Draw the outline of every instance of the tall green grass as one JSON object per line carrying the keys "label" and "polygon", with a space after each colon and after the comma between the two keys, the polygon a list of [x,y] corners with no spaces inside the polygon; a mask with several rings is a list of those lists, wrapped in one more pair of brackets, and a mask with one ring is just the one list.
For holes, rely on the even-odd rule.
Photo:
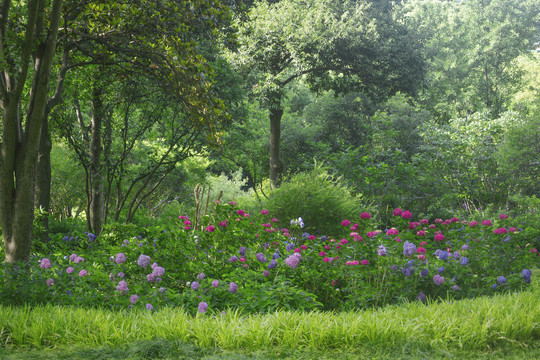
{"label": "tall green grass", "polygon": [[232,310],[226,313],[189,315],[181,309],[165,308],[155,312],[132,311],[120,312],[97,309],[89,309],[48,305],[33,308],[27,307],[0,307],[0,345],[10,347],[28,347],[83,346],[88,347],[111,346],[122,346],[134,342],[159,339],[189,343],[202,348],[220,348],[226,350],[251,350],[270,349],[276,346],[288,348],[302,348],[312,350],[337,349],[361,347],[403,347],[413,343],[416,347],[475,351],[482,351],[507,345],[537,347],[540,336],[540,293],[537,282],[533,290],[522,292],[452,302],[448,301],[426,304],[416,302],[374,310],[330,313],[316,312],[277,312],[272,314],[243,316],[240,312]]}

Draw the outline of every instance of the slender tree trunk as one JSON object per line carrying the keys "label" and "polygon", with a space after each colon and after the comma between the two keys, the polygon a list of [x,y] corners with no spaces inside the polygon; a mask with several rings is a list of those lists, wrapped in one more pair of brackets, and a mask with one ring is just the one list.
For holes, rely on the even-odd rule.
{"label": "slender tree trunk", "polygon": [[[280,186],[282,178],[282,174],[283,168],[280,156],[280,142],[281,124],[281,120],[283,113],[283,109],[277,105],[275,107],[271,107],[270,111],[270,178],[271,186],[272,188]],[[277,102],[278,105],[280,103],[280,99]]]}
{"label": "slender tree trunk", "polygon": [[50,205],[51,183],[51,159],[50,157],[52,146],[48,129],[48,124],[47,113],[44,116],[41,132],[41,136],[36,167],[35,190],[35,206],[43,212],[39,220],[43,230],[40,237],[43,242],[47,242],[49,238],[49,223]]}
{"label": "slender tree trunk", "polygon": [[104,180],[103,167],[101,161],[102,151],[103,151],[101,142],[103,118],[105,114],[104,107],[102,100],[102,87],[96,86],[93,91],[92,107],[93,111],[91,122],[90,157],[89,176],[90,184],[88,204],[89,215],[88,220],[89,230],[97,235],[101,232],[104,213],[104,198],[103,194],[104,184]]}

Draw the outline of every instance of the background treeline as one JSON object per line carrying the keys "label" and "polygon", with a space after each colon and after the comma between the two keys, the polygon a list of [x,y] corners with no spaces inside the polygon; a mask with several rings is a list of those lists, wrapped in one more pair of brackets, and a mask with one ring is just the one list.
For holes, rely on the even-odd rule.
{"label": "background treeline", "polygon": [[[196,201],[202,204],[215,200],[239,202],[248,212],[267,207],[278,216],[318,221],[326,216],[369,209],[380,214],[397,207],[406,208],[423,217],[444,217],[459,209],[469,211],[497,208],[538,208],[540,169],[540,21],[538,0],[400,1],[339,1],[301,2],[296,0],[241,2],[223,0],[219,2],[198,1],[178,12],[182,17],[167,12],[182,2],[148,2],[122,9],[123,16],[115,16],[116,7],[105,1],[92,4],[64,2],[63,16],[79,19],[60,38],[51,77],[69,69],[63,84],[63,99],[48,112],[48,148],[38,159],[50,156],[50,177],[36,178],[36,234],[72,232],[70,219],[85,219],[88,232],[99,233],[109,224],[121,222],[145,224],[150,216],[176,216],[193,209]],[[162,15],[162,25],[148,28],[156,15]],[[51,194],[47,202],[38,197],[42,192]],[[201,183],[196,200],[193,188]]]}

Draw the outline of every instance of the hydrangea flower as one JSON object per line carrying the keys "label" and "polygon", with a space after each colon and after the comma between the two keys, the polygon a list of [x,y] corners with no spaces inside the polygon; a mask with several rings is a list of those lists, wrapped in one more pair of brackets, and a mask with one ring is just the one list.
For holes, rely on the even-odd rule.
{"label": "hydrangea flower", "polygon": [[505,283],[506,282],[506,278],[504,276],[501,276],[497,277],[497,283],[501,285]]}
{"label": "hydrangea flower", "polygon": [[212,286],[212,287],[216,288],[219,287],[219,281],[217,280],[213,280],[211,284]]}
{"label": "hydrangea flower", "polygon": [[147,310],[152,311],[154,310],[154,308],[152,304],[148,303],[146,305]]}
{"label": "hydrangea flower", "polygon": [[197,279],[200,280],[204,279],[205,278],[205,274],[203,273],[201,273],[197,275]]}
{"label": "hydrangea flower", "polygon": [[464,266],[468,264],[469,259],[466,257],[462,257],[460,260],[460,264]]}
{"label": "hydrangea flower", "polygon": [[361,212],[360,218],[363,219],[370,219],[371,217],[372,216],[368,213],[367,212],[363,212],[362,214]]}
{"label": "hydrangea flower", "polygon": [[406,210],[401,213],[401,217],[404,219],[411,219],[412,217],[412,215],[410,211]]}
{"label": "hydrangea flower", "polygon": [[43,269],[50,269],[51,267],[51,263],[50,259],[46,258],[45,258],[41,260],[40,264],[40,268]]}
{"label": "hydrangea flower", "polygon": [[191,288],[194,290],[198,290],[199,288],[199,283],[196,281],[195,281],[191,283]]}
{"label": "hydrangea flower", "polygon": [[393,216],[401,216],[403,211],[401,210],[403,209],[397,208],[393,210]]}
{"label": "hydrangea flower", "polygon": [[278,264],[276,260],[271,260],[268,266],[268,268],[269,270],[274,269],[277,265]]}
{"label": "hydrangea flower", "polygon": [[215,226],[211,225],[209,225],[206,229],[207,232],[214,232],[215,230]]}
{"label": "hydrangea flower", "polygon": [[237,261],[238,259],[239,258],[235,255],[234,255],[229,258],[229,262],[233,263]]}
{"label": "hydrangea flower", "polygon": [[423,269],[422,271],[421,269],[420,276],[423,277],[427,277],[429,274],[429,270],[427,269]]}
{"label": "hydrangea flower", "polygon": [[246,248],[242,246],[241,248],[240,246],[239,252],[240,256],[244,256],[246,253]]}
{"label": "hydrangea flower", "polygon": [[448,258],[448,252],[441,250],[438,254],[438,258],[441,260],[447,260]]}
{"label": "hydrangea flower", "polygon": [[208,308],[208,304],[205,302],[200,302],[198,306],[198,310],[200,313],[204,313],[206,312]]}
{"label": "hydrangea flower", "polygon": [[433,280],[436,285],[442,285],[440,284],[444,283],[445,279],[444,277],[437,274],[435,276],[434,274]]}
{"label": "hydrangea flower", "polygon": [[346,219],[341,222],[341,226],[349,226],[351,223],[352,222]]}
{"label": "hydrangea flower", "polygon": [[49,287],[53,285],[54,284],[54,280],[51,278],[49,278],[46,282],[47,286],[49,286]]}
{"label": "hydrangea flower", "polygon": [[238,290],[238,285],[236,283],[232,282],[231,282],[229,286],[228,291],[232,293],[236,293]]}
{"label": "hydrangea flower", "polygon": [[291,268],[293,269],[297,268],[298,264],[299,264],[300,260],[297,256],[293,255],[291,255],[285,260],[285,264]]}
{"label": "hydrangea flower", "polygon": [[436,241],[443,241],[445,238],[443,234],[441,233],[437,233],[434,238],[435,238]]}
{"label": "hydrangea flower", "polygon": [[126,281],[120,281],[118,285],[116,287],[117,290],[122,293],[124,292],[128,292],[129,291],[128,286]]}
{"label": "hydrangea flower", "polygon": [[152,274],[155,278],[158,278],[164,276],[165,270],[163,267],[157,266],[153,269]]}
{"label": "hydrangea flower", "polygon": [[83,277],[88,275],[87,271],[83,269],[83,271],[82,269],[79,273],[79,277]]}
{"label": "hydrangea flower", "polygon": [[423,302],[421,303],[425,303],[427,299],[426,295],[422,292],[419,292],[419,293],[416,298],[417,300]]}
{"label": "hydrangea flower", "polygon": [[267,270],[264,270],[263,272],[263,276],[268,277],[270,274],[271,273]]}
{"label": "hydrangea flower", "polygon": [[490,220],[486,219],[487,220],[483,220],[481,223],[481,225],[487,226],[491,226],[493,224]]}
{"label": "hydrangea flower", "polygon": [[413,255],[416,250],[416,245],[407,241],[403,244],[403,254],[408,257]]}
{"label": "hydrangea flower", "polygon": [[67,273],[70,274],[74,272],[74,268],[72,267],[68,267],[66,270]]}
{"label": "hydrangea flower", "polygon": [[137,295],[133,295],[131,296],[130,296],[129,300],[131,304],[135,305],[137,301],[139,298],[139,296]]}
{"label": "hydrangea flower", "polygon": [[383,246],[385,245],[380,245],[378,249],[378,254],[379,256],[383,256],[387,255],[387,251],[385,247]]}
{"label": "hydrangea flower", "polygon": [[137,262],[140,267],[145,268],[147,267],[150,261],[150,256],[148,256],[143,254],[141,255],[140,255]]}
{"label": "hydrangea flower", "polygon": [[261,214],[264,215],[270,214],[269,213],[269,211],[264,209],[262,211],[261,209]]}
{"label": "hydrangea flower", "polygon": [[399,230],[398,232],[398,230],[394,228],[391,228],[387,230],[386,234],[390,236],[393,235],[398,235]]}
{"label": "hydrangea flower", "polygon": [[125,253],[117,253],[115,257],[115,261],[117,264],[121,264],[125,262],[126,261],[126,257]]}

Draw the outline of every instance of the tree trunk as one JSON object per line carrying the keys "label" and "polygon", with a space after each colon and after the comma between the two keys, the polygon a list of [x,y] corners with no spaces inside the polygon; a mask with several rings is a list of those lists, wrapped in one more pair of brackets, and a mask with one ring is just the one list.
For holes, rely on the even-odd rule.
{"label": "tree trunk", "polygon": [[37,159],[35,179],[35,192],[34,196],[36,208],[41,209],[42,214],[40,216],[39,220],[41,225],[42,231],[40,235],[41,241],[47,242],[49,238],[49,225],[50,205],[51,183],[51,159],[50,157],[52,146],[48,129],[48,123],[47,114],[45,114],[43,121],[38,155]]}
{"label": "tree trunk", "polygon": [[104,198],[103,194],[104,184],[104,180],[103,167],[101,162],[102,148],[101,140],[102,132],[102,125],[105,114],[104,106],[101,98],[102,92],[102,88],[97,84],[93,91],[92,100],[92,108],[93,112],[91,122],[90,156],[89,177],[90,183],[88,205],[88,220],[89,230],[96,235],[100,234],[102,228],[102,224],[104,213]]}
{"label": "tree trunk", "polygon": [[[62,4],[62,0],[54,0],[48,21],[43,20],[45,1],[28,1],[28,12],[24,32],[24,40],[19,52],[12,52],[10,56],[16,57],[17,61],[2,63],[7,67],[0,73],[0,106],[2,113],[2,123],[0,147],[0,220],[6,255],[6,262],[28,261],[30,256],[34,210],[34,180],[38,151],[47,101],[52,60],[55,54],[58,30]],[[6,21],[10,7],[10,2],[3,2],[0,11],[0,25],[4,32],[7,25]],[[28,66],[32,61],[32,54],[34,67],[28,100],[22,95],[25,84],[30,83]],[[3,36],[0,39],[0,57],[4,59],[4,49],[12,49],[11,45],[3,43],[7,38]],[[23,105],[27,107],[26,118],[24,122],[24,132],[18,108]],[[42,28],[46,23],[49,28]],[[9,26],[8,31],[14,31]],[[10,75],[17,74],[17,78]]]}
{"label": "tree trunk", "polygon": [[283,113],[283,109],[280,107],[271,107],[270,110],[270,182],[272,188],[279,187],[281,183],[282,178],[282,174],[283,168],[280,156],[280,142],[281,124],[281,120]]}

